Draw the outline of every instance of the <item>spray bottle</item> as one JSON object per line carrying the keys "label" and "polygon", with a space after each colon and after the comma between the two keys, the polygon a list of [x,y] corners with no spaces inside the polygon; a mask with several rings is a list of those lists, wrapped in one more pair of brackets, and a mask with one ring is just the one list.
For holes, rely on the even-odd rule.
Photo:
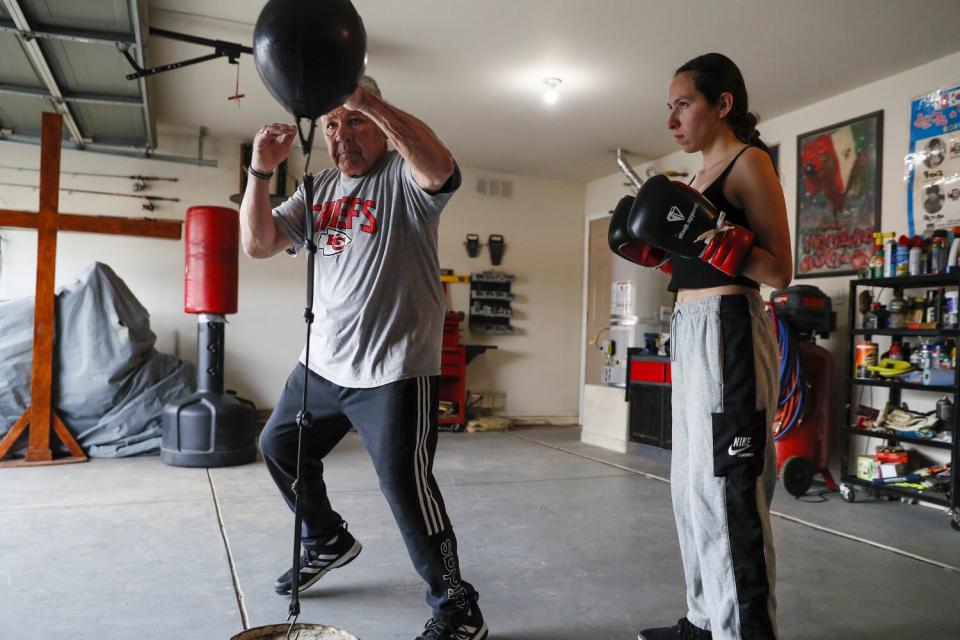
{"label": "spray bottle", "polygon": [[884,258],[883,277],[894,277],[896,268],[896,255],[897,245],[894,232],[880,233],[883,242],[884,252]]}
{"label": "spray bottle", "polygon": [[896,259],[895,276],[905,276],[909,274],[909,258],[910,242],[906,235],[901,235],[897,244],[896,255]]}
{"label": "spray bottle", "polygon": [[921,249],[923,241],[918,235],[910,239],[909,244],[908,273],[912,276],[921,275],[922,271],[921,268],[923,250]]}
{"label": "spray bottle", "polygon": [[875,232],[873,234],[875,245],[873,255],[870,260],[870,278],[880,278],[884,277],[883,233]]}
{"label": "spray bottle", "polygon": [[955,233],[950,248],[946,264],[945,272],[954,272],[960,269],[957,265],[958,259],[958,253],[960,253],[960,236]]}
{"label": "spray bottle", "polygon": [[951,243],[948,237],[948,232],[944,229],[939,229],[934,232],[934,239],[938,242],[939,250],[939,258],[935,272],[938,273],[942,273],[946,272],[948,261],[948,252],[951,247]]}

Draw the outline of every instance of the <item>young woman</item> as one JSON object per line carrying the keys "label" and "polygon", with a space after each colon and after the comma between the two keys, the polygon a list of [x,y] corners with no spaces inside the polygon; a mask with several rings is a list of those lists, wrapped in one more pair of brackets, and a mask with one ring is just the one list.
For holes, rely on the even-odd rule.
{"label": "young woman", "polygon": [[[755,129],[757,117],[749,112],[747,94],[741,72],[729,58],[715,52],[694,58],[677,70],[668,92],[668,127],[683,151],[702,154],[703,164],[689,188],[663,179],[642,188],[616,241],[619,254],[641,264],[673,271],[669,289],[678,293],[671,329],[673,426],[671,488],[687,589],[687,614],[675,625],[640,631],[639,640],[698,639],[746,640],[775,638],[774,556],[769,521],[769,506],[776,479],[776,457],[770,430],[776,407],[779,380],[777,346],[758,291],[760,283],[783,289],[792,279],[792,258],[784,197],[771,160]],[[717,217],[700,216],[713,203]]]}

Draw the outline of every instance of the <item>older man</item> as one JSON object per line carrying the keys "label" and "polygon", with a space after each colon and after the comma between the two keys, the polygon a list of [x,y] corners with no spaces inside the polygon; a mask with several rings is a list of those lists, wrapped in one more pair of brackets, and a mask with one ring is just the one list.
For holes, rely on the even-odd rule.
{"label": "older man", "polygon": [[[301,470],[303,526],[301,591],[332,569],[347,565],[362,549],[328,499],[321,460],[355,426],[369,452],[415,568],[427,584],[427,601],[434,611],[418,640],[483,640],[488,634],[473,587],[460,577],[456,540],[432,469],[437,440],[438,380],[445,304],[440,283],[437,243],[439,215],[462,180],[451,153],[425,123],[383,101],[375,82],[366,77],[345,103],[320,119],[333,168],[315,176],[313,210],[317,213],[314,239],[318,247],[314,301],[316,316],[310,338],[309,363],[302,353],[261,436],[260,446],[268,469],[289,507],[294,504],[298,433],[297,416],[302,401],[304,366],[310,378],[307,409],[315,419],[303,432],[304,465]],[[253,258],[268,258],[284,250],[294,254],[305,238],[303,189],[272,211],[267,188],[274,169],[288,154],[298,132],[292,124],[272,124],[261,128],[255,139],[248,183],[240,211],[244,251]],[[273,585],[279,594],[289,594],[293,583],[291,569]]]}

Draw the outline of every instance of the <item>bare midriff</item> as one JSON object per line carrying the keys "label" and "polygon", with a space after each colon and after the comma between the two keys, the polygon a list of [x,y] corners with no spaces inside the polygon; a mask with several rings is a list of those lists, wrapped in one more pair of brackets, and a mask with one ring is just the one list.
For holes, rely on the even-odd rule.
{"label": "bare midriff", "polygon": [[682,289],[678,291],[677,302],[681,304],[695,301],[712,296],[746,294],[759,296],[759,291],[753,288],[739,285],[723,285],[723,286],[701,289]]}

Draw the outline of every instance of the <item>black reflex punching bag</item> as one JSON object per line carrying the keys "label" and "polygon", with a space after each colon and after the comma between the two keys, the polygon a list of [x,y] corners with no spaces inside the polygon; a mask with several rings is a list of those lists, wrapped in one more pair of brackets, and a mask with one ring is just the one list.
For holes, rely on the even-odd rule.
{"label": "black reflex punching bag", "polygon": [[253,44],[255,66],[261,79],[275,99],[296,118],[315,119],[337,107],[354,91],[364,72],[366,61],[366,35],[361,18],[349,0],[270,0],[263,8],[255,26]]}

